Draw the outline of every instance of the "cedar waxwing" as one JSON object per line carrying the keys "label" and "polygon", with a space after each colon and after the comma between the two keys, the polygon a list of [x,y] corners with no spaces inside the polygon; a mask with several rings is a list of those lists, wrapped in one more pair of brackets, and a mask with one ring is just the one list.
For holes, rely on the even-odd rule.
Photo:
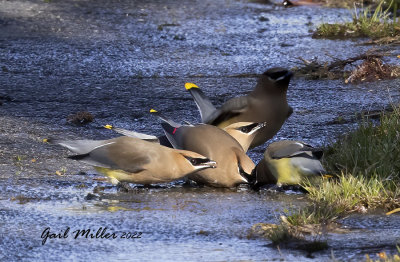
{"label": "cedar waxwing", "polygon": [[249,176],[254,168],[254,163],[245,153],[241,145],[236,140],[223,130],[214,126],[203,124],[195,126],[173,126],[166,121],[162,126],[168,139],[175,148],[193,151],[213,159],[219,164],[214,170],[203,170],[189,175],[188,178],[202,184],[218,187],[233,187],[244,183],[248,183]]}
{"label": "cedar waxwing", "polygon": [[298,141],[282,140],[283,141],[272,142],[267,148],[264,154],[264,158],[260,160],[253,172],[255,179],[255,187],[267,184],[290,185],[296,185],[300,183],[304,177],[309,177],[310,178],[316,175],[323,175],[325,171],[321,164],[320,160],[323,154],[322,150]]}
{"label": "cedar waxwing", "polygon": [[[234,123],[222,129],[225,131],[239,142],[245,153],[247,151],[258,130],[266,125],[265,123],[237,122],[239,123]],[[173,147],[166,137],[167,136],[160,136],[158,137],[141,133],[120,128],[109,125],[105,125],[104,127],[126,136],[142,139],[151,142],[156,142],[164,146]],[[163,118],[164,121],[171,123],[168,118]],[[176,126],[182,126],[177,124]]]}
{"label": "cedar waxwing", "polygon": [[273,137],[278,132],[285,121],[291,114],[294,110],[288,105],[286,96],[288,85],[293,73],[283,68],[272,68],[263,73],[259,78],[255,88],[247,95],[233,98],[224,103],[218,110],[198,87],[192,83],[186,83],[185,87],[192,95],[200,112],[201,116],[202,122],[223,128],[233,123],[240,122],[246,122],[261,123],[266,121],[267,125],[258,131],[250,147],[252,148],[262,144]]}
{"label": "cedar waxwing", "polygon": [[78,155],[68,157],[94,166],[96,170],[104,174],[109,177],[112,183],[125,182],[143,184],[163,183],[172,181],[183,177],[194,172],[208,168],[215,168],[217,163],[195,152],[174,149],[162,146],[158,144],[135,138],[125,136],[107,140],[77,140],[73,141],[55,140],[48,141],[51,143],[58,144],[67,148]]}

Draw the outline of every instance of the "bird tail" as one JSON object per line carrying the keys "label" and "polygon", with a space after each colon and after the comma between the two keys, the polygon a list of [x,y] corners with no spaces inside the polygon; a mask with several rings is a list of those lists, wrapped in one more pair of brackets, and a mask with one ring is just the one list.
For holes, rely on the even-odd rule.
{"label": "bird tail", "polygon": [[159,142],[157,137],[152,135],[148,135],[146,134],[133,131],[121,128],[115,127],[111,125],[105,125],[104,128],[112,130],[116,132],[125,136],[136,138],[143,140],[145,140],[151,142]]}
{"label": "bird tail", "polygon": [[197,106],[200,113],[202,122],[205,123],[207,122],[213,113],[216,109],[216,108],[209,99],[198,86],[192,83],[186,83],[185,85],[186,91],[187,89],[192,96]]}
{"label": "bird tail", "polygon": [[166,123],[167,123],[172,126],[177,127],[183,126],[182,125],[176,122],[170,118],[165,116],[165,115],[158,111],[154,109],[150,109],[150,113],[156,116],[160,119]]}
{"label": "bird tail", "polygon": [[55,139],[50,138],[45,140],[50,144],[57,144],[67,148],[71,151],[80,155],[86,154],[98,147],[102,146],[106,142],[103,140],[69,140]]}

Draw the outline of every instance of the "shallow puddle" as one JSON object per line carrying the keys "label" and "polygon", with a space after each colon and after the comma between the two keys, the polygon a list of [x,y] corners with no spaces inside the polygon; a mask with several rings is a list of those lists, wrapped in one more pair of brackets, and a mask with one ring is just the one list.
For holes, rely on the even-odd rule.
{"label": "shallow puddle", "polygon": [[[64,158],[69,154],[63,149],[42,143],[42,139],[52,137],[105,139],[116,135],[101,127],[106,124],[156,135],[162,134],[158,119],[147,114],[150,108],[155,108],[176,119],[196,123],[200,119],[196,106],[184,88],[184,82],[195,82],[218,105],[229,98],[245,93],[253,88],[258,74],[273,66],[291,68],[298,65],[300,56],[306,59],[318,58],[328,61],[333,57],[343,59],[361,54],[370,48],[354,41],[314,40],[309,31],[320,23],[351,19],[348,10],[313,7],[285,8],[278,6],[239,1],[44,1],[0,0],[0,95],[8,95],[11,99],[0,106],[0,233],[0,260],[46,260],[50,257],[68,260],[80,260],[177,261],[260,261],[271,260],[302,261],[313,260],[300,251],[275,249],[266,239],[247,239],[250,227],[259,222],[276,223],[285,207],[304,205],[304,195],[250,191],[245,188],[226,190],[206,188],[188,188],[178,183],[159,188],[138,188],[128,193],[118,192],[115,187],[105,182],[88,167]],[[288,101],[295,111],[274,139],[299,139],[314,145],[323,145],[335,139],[338,135],[355,127],[357,123],[331,124],[338,116],[350,120],[356,112],[382,109],[392,101],[396,103],[400,100],[399,80],[385,81],[356,85],[345,85],[343,80],[324,80],[316,81],[294,78],[289,86]],[[329,250],[313,254],[318,261],[332,259],[332,253],[340,260],[362,260],[366,253],[374,254],[383,250],[392,251],[400,233],[399,215],[385,216],[380,215],[352,216],[341,221],[355,232],[328,235]],[[94,115],[94,122],[83,127],[67,124],[67,116],[78,111],[88,111]],[[74,237],[73,231],[90,229],[92,233],[106,228],[107,233],[116,233],[117,239]],[[63,235],[69,226],[68,238],[48,239],[42,246],[42,234],[48,226],[52,233]],[[261,158],[265,148],[261,146],[248,153],[256,163]],[[142,232],[141,238],[120,238],[125,233]],[[399,55],[399,46],[391,51]]]}

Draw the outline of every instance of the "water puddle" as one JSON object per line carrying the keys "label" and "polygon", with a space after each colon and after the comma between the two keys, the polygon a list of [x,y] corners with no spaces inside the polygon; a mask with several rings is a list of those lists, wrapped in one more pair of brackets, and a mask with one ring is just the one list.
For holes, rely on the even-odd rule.
{"label": "water puddle", "polygon": [[[196,106],[184,88],[184,82],[195,82],[217,105],[228,99],[253,89],[256,82],[256,76],[272,66],[297,67],[300,56],[307,60],[317,57],[332,61],[331,55],[342,60],[363,53],[370,48],[352,40],[312,40],[310,30],[320,23],[351,19],[348,10],[311,7],[285,8],[279,6],[241,1],[134,1],[111,2],[107,1],[1,1],[0,40],[0,94],[11,97],[0,106],[0,233],[0,260],[46,260],[50,257],[72,260],[91,260],[168,261],[260,261],[271,260],[304,261],[313,260],[300,251],[275,249],[266,239],[247,239],[250,227],[259,222],[276,223],[285,207],[304,205],[304,195],[263,191],[258,193],[244,188],[229,190],[186,187],[179,183],[151,189],[139,187],[128,193],[119,192],[88,167],[65,158],[68,154],[65,150],[42,143],[42,139],[49,137],[107,139],[117,135],[101,126],[107,124],[155,135],[163,134],[158,120],[147,113],[150,108],[156,108],[178,121],[185,120],[196,124],[200,119]],[[295,77],[289,86],[288,101],[295,111],[274,139],[299,139],[314,145],[323,145],[335,139],[338,135],[355,127],[357,123],[333,124],[336,117],[351,118],[356,112],[382,109],[392,102],[400,102],[399,80],[347,85],[341,80],[307,80]],[[366,253],[391,250],[400,233],[397,213],[390,216],[375,215],[351,216],[341,221],[345,227],[358,229],[347,234],[330,234],[327,239],[335,257],[344,260],[361,260]],[[94,121],[82,127],[67,123],[67,117],[79,111],[89,111],[94,117]],[[106,228],[107,233],[117,233],[117,239],[82,237],[74,239],[72,231],[90,229],[93,234]],[[54,234],[63,236],[69,227],[69,237],[48,239],[43,246],[42,233],[48,226]],[[259,147],[248,153],[256,163],[261,158],[265,147]],[[330,250],[314,254],[319,260],[330,260],[332,256]],[[141,238],[121,238],[123,233],[132,235],[141,231]],[[400,53],[399,47],[393,47],[393,52]]]}

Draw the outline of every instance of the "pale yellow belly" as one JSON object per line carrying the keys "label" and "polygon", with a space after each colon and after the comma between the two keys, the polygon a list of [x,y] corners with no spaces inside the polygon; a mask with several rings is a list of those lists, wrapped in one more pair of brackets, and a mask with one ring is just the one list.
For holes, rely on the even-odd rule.
{"label": "pale yellow belly", "polygon": [[140,184],[148,184],[159,183],[170,182],[171,180],[160,179],[160,178],[153,176],[146,171],[146,170],[136,173],[132,173],[126,172],[122,170],[117,170],[101,167],[95,167],[96,171],[97,171],[105,175],[109,178],[111,183],[116,184],[118,184],[118,182],[124,182]]}

